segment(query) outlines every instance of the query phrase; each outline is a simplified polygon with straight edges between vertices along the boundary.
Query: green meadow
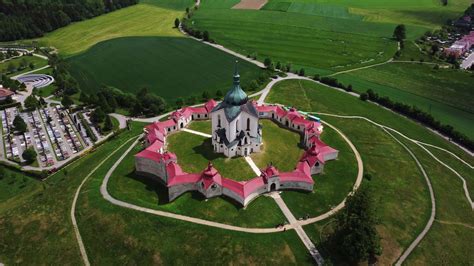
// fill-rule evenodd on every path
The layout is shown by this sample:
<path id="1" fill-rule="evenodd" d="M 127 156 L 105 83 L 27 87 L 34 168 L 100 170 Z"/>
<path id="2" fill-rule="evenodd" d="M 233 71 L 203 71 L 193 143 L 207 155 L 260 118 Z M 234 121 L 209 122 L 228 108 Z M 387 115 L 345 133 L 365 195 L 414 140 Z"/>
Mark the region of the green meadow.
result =
<path id="1" fill-rule="evenodd" d="M 111 40 L 100 43 L 85 52 L 75 56 L 68 58 L 71 73 L 78 81 L 84 91 L 89 92 L 95 92 L 104 84 L 118 88 L 125 92 L 133 93 L 145 87 L 168 100 L 173 100 L 179 97 L 187 98 L 191 95 L 201 96 L 202 92 L 207 91 L 213 95 L 218 89 L 225 93 L 232 83 L 232 77 L 235 65 L 235 57 L 216 49 L 189 38 L 165 37 L 129 37 Z M 243 60 L 239 61 L 239 69 L 243 85 L 259 77 L 262 72 L 258 67 Z"/>
<path id="2" fill-rule="evenodd" d="M 247 55 L 257 54 L 257 58 L 262 61 L 267 57 L 284 64 L 291 63 L 296 69 L 305 68 L 306 72 L 324 74 L 380 62 L 391 58 L 396 50 L 396 43 L 391 39 L 393 30 L 397 24 L 404 23 L 407 27 L 408 40 L 413 40 L 426 31 L 440 27 L 447 19 L 459 16 L 469 4 L 468 0 L 451 1 L 445 8 L 439 2 L 430 0 L 420 1 L 391 1 L 390 3 L 370 0 L 356 1 L 338 0 L 334 1 L 302 0 L 271 0 L 260 10 L 251 10 L 231 9 L 238 1 L 224 1 L 210 0 L 204 2 L 188 23 L 189 26 L 202 30 L 208 30 L 212 38 L 222 45 Z"/>
<path id="3" fill-rule="evenodd" d="M 395 101 L 417 106 L 420 109 L 432 114 L 433 116 L 444 124 L 448 124 L 469 137 L 474 139 L 474 99 L 472 95 L 474 88 L 474 77 L 472 74 L 456 70 L 448 69 L 433 69 L 433 65 L 425 65 L 414 63 L 392 63 L 377 67 L 359 70 L 335 76 L 337 79 L 345 84 L 352 84 L 354 89 L 359 92 L 365 92 L 369 88 L 383 96 L 387 96 Z"/>
<path id="4" fill-rule="evenodd" d="M 349 137 L 361 154 L 364 165 L 364 171 L 372 175 L 371 181 L 364 179 L 363 184 L 373 187 L 377 205 L 377 212 L 381 223 L 378 227 L 378 231 L 382 238 L 383 253 L 380 264 L 393 264 L 401 253 L 422 230 L 429 218 L 430 206 L 428 190 L 424 179 L 410 155 L 394 140 L 380 129 L 365 121 L 356 119 L 344 119 L 321 115 L 322 119 L 337 127 Z M 471 156 L 413 121 L 346 94 L 309 81 L 284 81 L 275 86 L 269 96 L 268 102 L 276 102 L 297 107 L 301 110 L 346 115 L 360 115 L 396 129 L 409 137 L 448 149 L 473 165 L 474 161 Z M 411 143 L 405 143 L 414 151 L 428 172 L 434 189 L 437 202 L 437 219 L 472 226 L 473 213 L 464 195 L 460 179 L 447 169 Z M 414 264 L 433 264 L 443 253 L 443 260 L 448 264 L 465 264 L 472 260 L 472 248 L 466 248 L 473 231 L 461 225 L 437 223 L 429 232 L 426 238 L 409 258 L 409 262 L 417 262 Z M 468 186 L 474 186 L 472 178 L 473 171 L 460 166 L 453 157 L 444 152 L 440 152 L 443 161 L 462 173 L 468 182 Z M 331 220 L 308 226 L 304 228 L 315 242 L 320 242 L 320 231 Z M 432 239 L 450 239 L 446 242 L 433 244 Z M 288 96 L 296 93 L 303 96 L 295 101 Z"/>

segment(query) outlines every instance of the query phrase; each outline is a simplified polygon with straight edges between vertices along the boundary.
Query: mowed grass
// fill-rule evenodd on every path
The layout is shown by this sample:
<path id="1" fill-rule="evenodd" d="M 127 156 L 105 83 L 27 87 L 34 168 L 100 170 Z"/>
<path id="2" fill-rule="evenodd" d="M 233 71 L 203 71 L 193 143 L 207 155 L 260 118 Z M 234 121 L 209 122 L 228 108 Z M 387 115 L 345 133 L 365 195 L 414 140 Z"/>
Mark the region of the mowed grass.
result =
<path id="1" fill-rule="evenodd" d="M 142 88 L 146 88 L 168 100 L 173 100 L 179 97 L 187 98 L 191 95 L 201 97 L 202 92 L 207 91 L 213 94 L 218 90 L 226 92 L 232 83 L 232 77 L 236 58 L 226 53 L 189 38 L 153 37 L 131 37 L 115 39 L 97 44 L 86 52 L 68 59 L 71 74 L 77 79 L 82 89 L 87 92 L 94 92 L 104 84 L 118 88 L 125 92 L 135 93 Z M 243 86 L 261 74 L 261 70 L 256 66 L 240 59 L 239 68 Z"/>
<path id="2" fill-rule="evenodd" d="M 190 133 L 186 132 L 177 132 L 167 137 L 167 146 L 168 150 L 176 154 L 178 158 L 178 163 L 185 172 L 194 173 L 201 173 L 207 166 L 210 161 L 223 177 L 230 178 L 236 180 L 248 180 L 256 176 L 256 175 L 243 157 L 228 158 L 221 154 L 215 153 L 212 146 L 211 139 Z"/>
<path id="3" fill-rule="evenodd" d="M 129 36 L 174 36 L 179 37 L 183 35 L 177 30 L 173 28 L 175 18 L 179 18 L 183 15 L 185 8 L 193 5 L 193 0 L 181 0 L 177 1 L 165 0 L 147 0 L 142 1 L 138 4 L 91 19 L 84 21 L 75 23 L 47 34 L 38 40 L 42 45 L 53 46 L 57 48 L 62 55 L 67 57 L 84 51 L 96 44 L 103 41 L 120 37 Z"/>
<path id="4" fill-rule="evenodd" d="M 341 130 L 349 137 L 360 152 L 364 163 L 365 171 L 373 176 L 372 181 L 364 180 L 363 184 L 372 186 L 377 200 L 377 212 L 381 220 L 378 230 L 382 237 L 382 245 L 384 249 L 383 264 L 393 263 L 394 261 L 423 228 L 429 216 L 430 207 L 428 191 L 423 177 L 408 153 L 394 140 L 378 128 L 364 121 L 356 119 L 343 119 L 320 115 L 322 119 L 332 124 Z M 361 101 L 354 97 L 308 81 L 287 81 L 276 84 L 269 96 L 268 102 L 278 102 L 307 110 L 348 115 L 360 115 L 365 116 L 379 123 L 393 127 L 409 137 L 440 146 L 454 152 L 472 164 L 472 158 L 453 145 L 413 122 L 389 111 L 380 108 L 373 104 Z M 432 169 L 428 173 L 433 183 L 437 201 L 437 212 L 440 218 L 465 223 L 472 219 L 472 212 L 462 191 L 462 184 L 456 177 L 426 154 L 416 153 L 424 162 L 425 169 Z M 469 245 L 468 237 L 461 236 L 457 238 L 451 237 L 441 245 L 435 244 L 429 241 L 422 241 L 423 248 L 415 258 L 417 262 L 427 264 L 439 258 L 436 252 L 430 248 L 435 247 L 439 251 L 443 248 L 452 255 L 444 257 L 446 263 L 458 265 L 468 263 L 470 258 L 465 247 Z M 428 233 L 435 239 L 441 239 L 449 236 L 449 230 L 440 231 L 436 225 Z M 314 241 L 318 239 L 320 225 L 312 225 L 305 228 L 312 236 Z M 287 96 L 291 94 L 306 95 L 295 101 Z M 464 232 L 461 228 L 458 233 Z M 454 160 L 448 156 L 448 160 Z"/>
<path id="5" fill-rule="evenodd" d="M 125 149 L 124 149 L 98 170 L 86 184 L 83 191 L 88 191 L 79 198 L 78 206 L 81 211 L 78 215 L 78 222 L 91 264 L 135 264 L 139 265 L 160 264 L 194 264 L 198 261 L 203 264 L 263 264 L 310 265 L 312 261 L 308 254 L 307 250 L 293 230 L 272 234 L 249 234 L 214 228 L 176 220 L 114 206 L 104 200 L 99 191 L 99 187 L 105 174 L 113 163 Z M 208 211 L 227 213 L 227 208 Z M 210 202 L 197 202 L 201 204 L 209 204 Z M 260 218 L 253 216 L 255 221 Z"/>
<path id="6" fill-rule="evenodd" d="M 347 195 L 351 191 L 357 176 L 357 162 L 354 154 L 348 145 L 337 132 L 326 126 L 321 137 L 323 141 L 335 149 L 339 150 L 339 155 L 337 160 L 329 161 L 325 163 L 323 173 L 313 175 L 314 185 L 314 191 L 309 193 L 304 193 L 296 191 L 284 191 L 281 195 L 292 212 L 297 218 L 307 216 L 314 217 L 330 210 L 341 202 Z"/>
<path id="7" fill-rule="evenodd" d="M 296 167 L 297 163 L 301 157 L 304 151 L 301 145 L 301 135 L 295 132 L 280 126 L 270 120 L 262 119 L 261 118 L 260 123 L 262 126 L 263 144 L 261 152 L 251 154 L 251 157 L 255 163 L 260 169 L 264 169 L 271 163 L 281 172 L 293 171 Z"/>
<path id="8" fill-rule="evenodd" d="M 471 138 L 474 138 L 474 99 L 472 95 L 474 92 L 474 75 L 465 72 L 449 69 L 443 69 L 435 70 L 432 65 L 424 65 L 413 63 L 393 63 L 367 69 L 360 70 L 335 76 L 337 78 L 345 84 L 352 84 L 354 89 L 359 92 L 364 92 L 369 88 L 383 96 L 387 96 L 397 102 L 402 102 L 410 105 L 414 105 L 423 110 L 430 113 L 444 124 L 452 125 L 456 129 Z"/>
<path id="9" fill-rule="evenodd" d="M 9 76 L 13 76 L 18 75 L 22 73 L 28 72 L 38 68 L 40 68 L 47 65 L 48 61 L 38 57 L 34 56 L 24 56 L 17 58 L 6 61 L 7 62 L 0 63 L 0 73 L 4 74 L 8 73 L 8 66 L 13 63 L 15 67 L 18 68 L 21 62 L 21 61 L 26 60 L 27 64 L 26 68 L 20 71 L 16 71 L 13 73 L 7 75 Z M 34 69 L 31 69 L 29 66 L 30 62 L 34 64 Z"/>
<path id="10" fill-rule="evenodd" d="M 108 188 L 110 192 L 115 198 L 141 206 L 199 218 L 223 223 L 247 227 L 272 227 L 286 220 L 272 198 L 266 197 L 260 197 L 254 201 L 245 209 L 231 199 L 223 196 L 207 199 L 198 192 L 189 192 L 182 195 L 173 201 L 169 203 L 167 188 L 161 183 L 150 178 L 146 178 L 135 174 L 134 155 L 140 151 L 141 147 L 138 145 L 127 155 L 113 174 L 110 180 Z M 177 157 L 179 162 L 181 158 Z"/>

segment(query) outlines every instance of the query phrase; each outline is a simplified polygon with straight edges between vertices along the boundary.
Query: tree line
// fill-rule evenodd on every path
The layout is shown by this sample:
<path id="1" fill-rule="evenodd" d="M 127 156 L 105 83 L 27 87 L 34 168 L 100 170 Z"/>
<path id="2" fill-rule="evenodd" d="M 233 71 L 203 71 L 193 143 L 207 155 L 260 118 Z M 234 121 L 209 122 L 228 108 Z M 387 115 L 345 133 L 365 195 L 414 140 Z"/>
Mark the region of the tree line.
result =
<path id="1" fill-rule="evenodd" d="M 80 21 L 94 17 L 125 7 L 132 5 L 137 4 L 139 0 L 77 0 L 73 1 L 67 0 L 41 0 L 33 1 L 11 0 L 0 0 L 0 41 L 11 41 L 28 38 L 41 37 L 46 33 L 67 25 L 73 22 Z"/>

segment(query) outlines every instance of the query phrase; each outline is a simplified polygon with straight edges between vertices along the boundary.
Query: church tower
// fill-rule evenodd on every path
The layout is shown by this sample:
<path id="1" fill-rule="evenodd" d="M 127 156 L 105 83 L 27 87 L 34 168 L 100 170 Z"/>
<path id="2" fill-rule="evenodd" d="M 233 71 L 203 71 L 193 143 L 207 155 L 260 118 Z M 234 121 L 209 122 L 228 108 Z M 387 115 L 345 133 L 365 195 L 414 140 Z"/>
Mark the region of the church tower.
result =
<path id="1" fill-rule="evenodd" d="M 234 73 L 232 86 L 226 94 L 223 101 L 216 106 L 211 112 L 212 130 L 212 143 L 214 151 L 218 153 L 222 153 L 228 157 L 241 156 L 247 156 L 254 152 L 259 152 L 262 142 L 262 132 L 257 111 L 253 103 L 248 100 L 248 96 L 242 89 L 240 85 L 240 76 L 236 65 Z"/>

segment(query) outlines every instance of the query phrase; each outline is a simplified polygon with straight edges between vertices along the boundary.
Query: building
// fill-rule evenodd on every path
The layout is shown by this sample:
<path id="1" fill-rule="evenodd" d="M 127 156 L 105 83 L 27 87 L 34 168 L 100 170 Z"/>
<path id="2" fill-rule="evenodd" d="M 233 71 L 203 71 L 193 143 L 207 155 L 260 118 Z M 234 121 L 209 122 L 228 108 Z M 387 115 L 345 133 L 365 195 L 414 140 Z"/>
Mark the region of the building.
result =
<path id="1" fill-rule="evenodd" d="M 13 93 L 12 91 L 8 89 L 3 87 L 0 84 L 0 101 L 4 101 L 6 100 L 13 95 L 14 95 L 14 91 Z"/>
<path id="2" fill-rule="evenodd" d="M 240 77 L 235 71 L 233 86 L 223 101 L 219 104 L 212 100 L 200 107 L 184 107 L 172 113 L 168 120 L 155 122 L 145 127 L 145 149 L 135 155 L 135 163 L 136 173 L 153 179 L 167 187 L 169 202 L 189 191 L 197 191 L 207 198 L 219 196 L 225 196 L 234 200 L 243 206 L 247 206 L 252 200 L 265 193 L 273 191 L 289 189 L 293 190 L 312 191 L 314 187 L 314 181 L 312 175 L 322 173 L 327 161 L 337 159 L 338 151 L 325 144 L 320 138 L 323 128 L 319 119 L 305 115 L 293 108 L 286 108 L 276 105 L 257 105 L 255 101 L 250 101 L 240 87 Z M 237 181 L 220 175 L 210 161 L 208 165 L 201 173 L 188 173 L 183 171 L 175 154 L 166 151 L 166 136 L 187 126 L 191 120 L 212 119 L 212 144 L 216 152 L 223 153 L 230 157 L 238 155 L 246 155 L 260 150 L 262 134 L 258 119 L 269 119 L 282 126 L 301 134 L 305 152 L 295 166 L 294 171 L 280 172 L 275 165 L 269 165 L 265 168 L 260 170 L 261 174 L 246 181 Z"/>
<path id="3" fill-rule="evenodd" d="M 225 96 L 223 101 L 216 106 L 211 112 L 212 130 L 212 144 L 215 152 L 222 153 L 227 157 L 242 156 L 247 156 L 252 153 L 259 152 L 262 144 L 262 129 L 259 123 L 259 116 L 255 106 L 248 98 L 246 94 L 240 86 L 240 76 L 236 68 L 233 79 L 233 84 L 231 88 Z"/>
<path id="4" fill-rule="evenodd" d="M 470 49 L 474 44 L 474 31 L 471 31 L 469 34 L 464 36 L 459 40 L 453 43 L 450 47 L 445 50 L 446 55 L 452 55 L 456 57 L 456 58 L 459 57 L 470 50 Z"/>

